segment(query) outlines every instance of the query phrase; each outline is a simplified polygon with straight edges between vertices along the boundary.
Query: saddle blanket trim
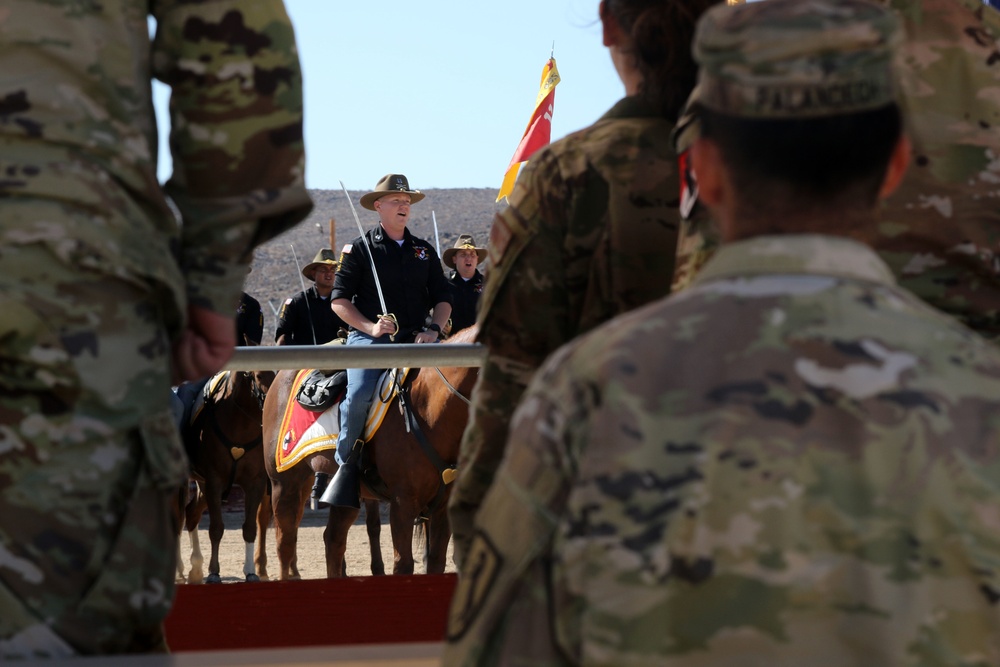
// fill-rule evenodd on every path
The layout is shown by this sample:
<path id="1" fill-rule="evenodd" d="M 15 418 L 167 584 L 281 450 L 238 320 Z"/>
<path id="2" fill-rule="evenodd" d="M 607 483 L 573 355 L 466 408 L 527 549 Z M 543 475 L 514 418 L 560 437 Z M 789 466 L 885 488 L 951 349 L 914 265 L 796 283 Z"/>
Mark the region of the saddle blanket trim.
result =
<path id="1" fill-rule="evenodd" d="M 339 402 L 322 413 L 310 412 L 299 405 L 295 398 L 304 379 L 314 369 L 303 369 L 298 372 L 294 378 L 278 435 L 278 442 L 275 451 L 275 463 L 277 472 L 284 472 L 311 455 L 322 451 L 336 448 L 339 431 Z M 363 439 L 367 442 L 377 431 L 387 414 L 389 405 L 396 394 L 395 385 L 392 374 L 401 372 L 404 378 L 410 369 L 391 369 L 382 375 L 367 418 Z"/>

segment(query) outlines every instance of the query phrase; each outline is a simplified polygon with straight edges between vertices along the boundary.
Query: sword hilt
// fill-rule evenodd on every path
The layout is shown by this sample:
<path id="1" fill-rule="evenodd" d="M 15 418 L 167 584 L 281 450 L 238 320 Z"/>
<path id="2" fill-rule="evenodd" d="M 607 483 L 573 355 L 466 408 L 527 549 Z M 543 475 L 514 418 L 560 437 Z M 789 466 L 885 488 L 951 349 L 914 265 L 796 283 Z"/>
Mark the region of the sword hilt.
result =
<path id="1" fill-rule="evenodd" d="M 379 319 L 388 320 L 392 322 L 395 328 L 394 332 L 390 334 L 390 341 L 395 342 L 395 337 L 399 331 L 399 326 L 397 317 L 391 313 L 387 313 L 378 315 Z"/>

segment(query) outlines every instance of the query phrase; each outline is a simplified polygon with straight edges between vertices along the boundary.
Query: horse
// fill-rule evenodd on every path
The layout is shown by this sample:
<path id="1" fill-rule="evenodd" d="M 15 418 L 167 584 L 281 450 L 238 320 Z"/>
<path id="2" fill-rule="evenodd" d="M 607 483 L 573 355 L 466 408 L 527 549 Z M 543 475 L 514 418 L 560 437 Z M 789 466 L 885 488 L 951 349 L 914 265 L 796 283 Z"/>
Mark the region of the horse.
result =
<path id="1" fill-rule="evenodd" d="M 366 474 L 362 484 L 362 499 L 365 503 L 367 528 L 372 551 L 372 574 L 384 574 L 378 538 L 380 529 L 377 500 L 390 502 L 390 525 L 394 550 L 393 574 L 412 574 L 414 569 L 413 546 L 414 525 L 426 526 L 426 571 L 431 574 L 444 572 L 450 533 L 446 510 L 450 487 L 444 483 L 442 472 L 423 449 L 417 432 L 433 450 L 433 457 L 450 470 L 457 460 L 460 441 L 468 419 L 468 400 L 478 372 L 475 367 L 412 369 L 416 376 L 405 390 L 404 398 L 412 408 L 412 420 L 396 409 L 388 410 L 379 429 L 366 445 L 361 461 L 364 468 L 377 468 L 382 484 L 375 484 Z M 337 468 L 331 449 L 319 452 L 278 474 L 275 459 L 282 417 L 288 400 L 296 400 L 290 395 L 295 372 L 280 371 L 265 402 L 263 423 L 265 464 L 272 485 L 272 503 L 281 579 L 298 577 L 295 562 L 296 533 L 315 471 L 334 474 Z M 332 506 L 324 534 L 328 578 L 346 576 L 344 558 L 349 528 L 358 517 L 359 509 Z M 457 333 L 443 344 L 474 342 L 477 329 L 473 327 Z"/>
<path id="2" fill-rule="evenodd" d="M 274 371 L 225 371 L 217 381 L 211 379 L 209 386 L 213 388 L 190 430 L 192 478 L 198 483 L 194 495 L 186 504 L 184 526 L 189 535 L 192 549 L 191 568 L 186 580 L 194 584 L 202 581 L 203 558 L 198 540 L 197 527 L 204 510 L 208 509 L 211 553 L 207 583 L 221 583 L 219 560 L 219 546 L 225 530 L 222 514 L 222 505 L 234 483 L 244 491 L 244 517 L 242 532 L 246 548 L 244 575 L 247 582 L 268 579 L 265 545 L 266 529 L 271 519 L 271 502 L 263 502 L 268 494 L 268 483 L 262 451 L 262 413 L 265 397 L 275 378 Z M 182 566 L 178 558 L 178 574 L 183 578 Z"/>
<path id="3" fill-rule="evenodd" d="M 322 451 L 305 458 L 294 466 L 278 472 L 275 454 L 277 450 L 280 425 L 289 400 L 296 400 L 290 394 L 297 370 L 282 370 L 277 373 L 263 405 L 264 465 L 271 487 L 271 514 L 275 520 L 275 538 L 279 564 L 279 580 L 297 580 L 301 578 L 297 566 L 297 531 L 311 493 L 311 487 L 316 472 L 324 472 L 332 476 L 337 469 L 332 450 Z M 381 520 L 378 500 L 365 500 L 366 526 L 369 538 L 372 576 L 385 575 L 380 543 Z M 343 575 L 343 569 L 339 575 L 331 575 L 328 571 L 328 577 Z"/>

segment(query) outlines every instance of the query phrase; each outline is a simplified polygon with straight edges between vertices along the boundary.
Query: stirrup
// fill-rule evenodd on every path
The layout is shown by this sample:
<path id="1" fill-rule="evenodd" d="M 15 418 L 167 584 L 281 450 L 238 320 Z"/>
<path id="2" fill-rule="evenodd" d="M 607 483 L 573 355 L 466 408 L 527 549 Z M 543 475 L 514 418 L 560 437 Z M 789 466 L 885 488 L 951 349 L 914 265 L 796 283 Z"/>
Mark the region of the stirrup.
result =
<path id="1" fill-rule="evenodd" d="M 319 501 L 320 507 L 331 506 L 356 508 L 360 510 L 360 484 L 361 470 L 357 464 L 355 456 L 351 456 L 338 470 Z"/>
<path id="2" fill-rule="evenodd" d="M 313 510 L 319 509 L 319 502 L 323 494 L 328 487 L 331 475 L 323 472 L 316 472 L 310 495 L 310 508 Z"/>

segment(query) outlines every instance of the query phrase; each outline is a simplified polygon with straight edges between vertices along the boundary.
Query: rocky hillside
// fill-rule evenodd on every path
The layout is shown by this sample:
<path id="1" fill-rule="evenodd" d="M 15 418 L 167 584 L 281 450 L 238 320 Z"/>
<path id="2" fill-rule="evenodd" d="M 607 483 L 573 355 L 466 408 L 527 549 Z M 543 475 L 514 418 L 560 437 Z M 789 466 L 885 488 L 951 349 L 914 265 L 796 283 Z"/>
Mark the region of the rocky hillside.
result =
<path id="1" fill-rule="evenodd" d="M 358 230 L 346 198 L 342 190 L 310 190 L 316 206 L 307 219 L 292 229 L 257 249 L 246 285 L 247 292 L 259 300 L 264 311 L 264 344 L 271 344 L 274 337 L 275 311 L 287 297 L 301 289 L 300 274 L 296 266 L 303 266 L 311 261 L 320 249 L 329 246 L 329 221 L 335 219 L 337 252 L 346 243 L 358 236 Z M 435 238 L 432 214 L 436 217 L 441 251 L 452 246 L 461 233 L 471 233 L 480 246 L 485 246 L 495 208 L 496 189 L 434 189 L 425 191 L 426 198 L 413 206 L 408 227 L 416 235 L 434 243 Z M 376 213 L 361 208 L 357 202 L 366 191 L 350 191 L 351 196 L 366 230 L 377 222 Z M 303 278 L 307 287 L 311 284 Z"/>

